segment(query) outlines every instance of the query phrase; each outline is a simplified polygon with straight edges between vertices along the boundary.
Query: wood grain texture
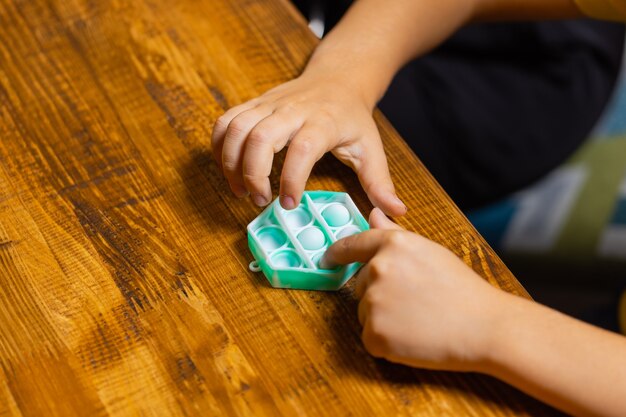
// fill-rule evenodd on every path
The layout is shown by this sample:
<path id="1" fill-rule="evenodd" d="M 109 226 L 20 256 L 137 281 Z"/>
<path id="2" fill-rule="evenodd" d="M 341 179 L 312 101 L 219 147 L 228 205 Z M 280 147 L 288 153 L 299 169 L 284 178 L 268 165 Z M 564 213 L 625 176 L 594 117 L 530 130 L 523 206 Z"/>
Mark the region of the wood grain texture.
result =
<path id="1" fill-rule="evenodd" d="M 419 371 L 373 359 L 363 350 L 351 286 L 335 293 L 273 290 L 262 275 L 249 273 L 245 226 L 260 212 L 249 201 L 232 198 L 212 159 L 209 138 L 214 121 L 225 110 L 299 74 L 317 41 L 287 0 L 0 0 L 0 416 L 92 416 L 389 415 L 471 415 L 475 416 L 554 415 L 555 411 L 492 379 L 483 376 Z M 398 222 L 451 248 L 492 284 L 526 297 L 525 291 L 452 203 L 386 121 L 377 114 L 396 185 L 410 212 Z M 354 175 L 332 158 L 321 160 L 307 188 L 348 191 L 364 213 L 371 208 Z M 272 174 L 273 189 L 277 190 L 281 157 Z"/>

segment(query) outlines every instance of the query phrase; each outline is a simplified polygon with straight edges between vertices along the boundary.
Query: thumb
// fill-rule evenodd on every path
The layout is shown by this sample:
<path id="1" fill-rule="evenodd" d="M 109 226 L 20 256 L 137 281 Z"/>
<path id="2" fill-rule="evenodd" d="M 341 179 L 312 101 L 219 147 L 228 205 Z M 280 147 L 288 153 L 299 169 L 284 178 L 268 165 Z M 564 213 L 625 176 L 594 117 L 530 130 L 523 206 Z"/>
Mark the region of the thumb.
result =
<path id="1" fill-rule="evenodd" d="M 385 215 L 379 208 L 374 208 L 370 214 L 369 219 L 370 226 L 375 229 L 392 230 L 404 230 L 402 227 L 393 222 L 387 217 Z"/>
<path id="2" fill-rule="evenodd" d="M 405 214 L 407 209 L 403 202 L 396 195 L 394 186 L 389 173 L 387 162 L 382 142 L 378 140 L 367 141 L 367 147 L 364 146 L 363 153 L 359 162 L 355 167 L 359 180 L 373 205 L 380 208 L 386 214 L 392 216 L 400 216 Z"/>

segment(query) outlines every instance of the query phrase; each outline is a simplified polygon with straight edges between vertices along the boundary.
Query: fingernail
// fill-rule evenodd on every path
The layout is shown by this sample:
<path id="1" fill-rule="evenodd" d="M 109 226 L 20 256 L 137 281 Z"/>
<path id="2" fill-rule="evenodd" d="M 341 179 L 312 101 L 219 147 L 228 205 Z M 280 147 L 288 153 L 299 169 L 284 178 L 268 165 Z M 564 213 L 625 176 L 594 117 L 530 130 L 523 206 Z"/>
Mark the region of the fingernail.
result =
<path id="1" fill-rule="evenodd" d="M 268 200 L 262 195 L 260 194 L 254 194 L 253 196 L 253 200 L 256 205 L 262 207 L 266 205 L 267 205 Z"/>
<path id="2" fill-rule="evenodd" d="M 395 201 L 403 207 L 405 213 L 406 213 L 408 209 L 407 210 L 407 206 L 402 202 L 404 201 L 400 200 L 396 195 L 395 200 Z"/>
<path id="3" fill-rule="evenodd" d="M 232 185 L 231 188 L 233 192 L 237 198 L 241 198 L 245 197 L 249 194 L 246 188 L 239 185 Z"/>
<path id="4" fill-rule="evenodd" d="M 293 209 L 296 207 L 295 200 L 290 196 L 283 195 L 282 197 L 281 195 L 281 206 L 286 209 L 289 210 Z"/>

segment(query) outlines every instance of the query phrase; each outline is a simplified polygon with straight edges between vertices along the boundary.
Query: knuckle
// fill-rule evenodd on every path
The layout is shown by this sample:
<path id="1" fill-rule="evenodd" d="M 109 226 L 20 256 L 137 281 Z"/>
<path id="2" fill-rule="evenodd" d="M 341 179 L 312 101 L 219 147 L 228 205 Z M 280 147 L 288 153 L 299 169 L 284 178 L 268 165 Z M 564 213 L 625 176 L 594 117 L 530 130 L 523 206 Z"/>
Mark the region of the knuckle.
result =
<path id="1" fill-rule="evenodd" d="M 290 146 L 293 150 L 295 152 L 299 154 L 305 155 L 309 154 L 313 151 L 314 147 L 314 142 L 310 139 L 306 138 L 308 139 L 301 139 L 293 142 Z"/>
<path id="2" fill-rule="evenodd" d="M 328 127 L 330 126 L 334 127 L 335 123 L 335 116 L 329 111 L 331 110 L 323 109 L 319 109 L 317 115 L 316 113 L 316 118 L 317 122 L 323 125 Z"/>
<path id="3" fill-rule="evenodd" d="M 254 186 L 260 186 L 264 182 L 267 177 L 261 175 L 257 175 L 248 173 L 244 173 L 243 178 L 245 183 Z"/>
<path id="4" fill-rule="evenodd" d="M 231 121 L 228 126 L 227 137 L 239 136 L 245 132 L 247 124 L 246 120 L 243 120 L 241 117 L 237 117 Z"/>
<path id="5" fill-rule="evenodd" d="M 335 106 L 331 104 L 327 104 L 317 109 L 317 118 L 324 121 L 334 123 L 336 117 L 343 109 L 339 106 Z"/>
<path id="6" fill-rule="evenodd" d="M 248 139 L 248 146 L 255 148 L 259 148 L 269 143 L 270 139 L 270 135 L 268 130 L 262 127 L 257 126 L 251 130 Z"/>
<path id="7" fill-rule="evenodd" d="M 376 257 L 370 261 L 369 268 L 370 274 L 372 278 L 379 278 L 386 275 L 388 271 L 388 266 L 387 262 L 383 260 L 379 257 Z"/>
<path id="8" fill-rule="evenodd" d="M 221 115 L 216 121 L 214 127 L 214 131 L 221 131 L 226 130 L 229 124 L 228 120 L 226 119 L 225 115 Z"/>
<path id="9" fill-rule="evenodd" d="M 407 244 L 406 238 L 405 234 L 400 232 L 395 231 L 386 235 L 386 244 L 395 248 L 400 248 Z"/>
<path id="10" fill-rule="evenodd" d="M 299 106 L 290 101 L 281 101 L 277 107 L 276 113 L 279 114 L 283 115 L 296 114 L 299 112 Z"/>
<path id="11" fill-rule="evenodd" d="M 299 183 L 299 181 L 297 177 L 290 175 L 283 175 L 281 178 L 281 184 L 283 187 L 290 188 L 297 188 Z"/>
<path id="12" fill-rule="evenodd" d="M 236 160 L 231 158 L 225 157 L 222 161 L 222 166 L 225 173 L 232 173 L 236 171 L 237 169 L 237 162 Z"/>

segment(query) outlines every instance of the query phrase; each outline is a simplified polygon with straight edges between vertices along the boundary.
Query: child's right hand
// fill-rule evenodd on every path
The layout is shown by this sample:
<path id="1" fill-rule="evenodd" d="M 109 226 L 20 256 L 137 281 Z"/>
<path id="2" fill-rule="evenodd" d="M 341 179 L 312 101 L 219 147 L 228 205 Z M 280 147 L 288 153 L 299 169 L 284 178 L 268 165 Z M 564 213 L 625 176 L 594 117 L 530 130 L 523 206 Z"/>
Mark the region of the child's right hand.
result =
<path id="1" fill-rule="evenodd" d="M 327 266 L 348 264 L 356 261 L 366 263 L 359 273 L 356 294 L 360 299 L 358 316 L 363 328 L 362 339 L 366 348 L 372 355 L 415 367 L 445 370 L 484 371 L 501 312 L 504 311 L 509 295 L 491 286 L 449 250 L 423 237 L 405 230 L 389 220 L 375 208 L 370 217 L 371 230 L 339 240 L 328 249 L 322 261 Z"/>
<path id="2" fill-rule="evenodd" d="M 265 206 L 273 199 L 269 178 L 274 154 L 289 146 L 281 176 L 279 193 L 281 205 L 287 209 L 293 209 L 299 204 L 313 165 L 327 152 L 332 152 L 337 158 L 356 172 L 360 182 L 372 203 L 391 216 L 403 215 L 406 211 L 404 204 L 397 198 L 389 173 L 382 142 L 372 115 L 374 102 L 369 105 L 356 86 L 351 86 L 349 81 L 328 75 L 306 74 L 277 87 L 257 98 L 232 108 L 217 120 L 212 137 L 213 153 L 236 196 L 243 197 L 249 193 L 256 205 Z"/>

